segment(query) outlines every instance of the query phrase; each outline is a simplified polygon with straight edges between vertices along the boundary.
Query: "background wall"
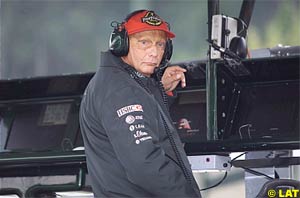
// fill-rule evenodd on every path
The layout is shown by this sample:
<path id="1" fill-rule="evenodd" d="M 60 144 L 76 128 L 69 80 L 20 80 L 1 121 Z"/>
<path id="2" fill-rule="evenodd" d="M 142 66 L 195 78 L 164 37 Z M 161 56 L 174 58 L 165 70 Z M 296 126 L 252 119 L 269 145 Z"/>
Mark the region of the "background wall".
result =
<path id="1" fill-rule="evenodd" d="M 207 37 L 207 0 L 188 0 L 184 1 L 176 0 L 151 0 L 72 0 L 0 0 L 1 11 L 0 18 L 1 36 L 0 78 L 19 78 L 37 76 L 58 75 L 64 73 L 73 73 L 95 71 L 98 64 L 100 51 L 107 50 L 109 36 L 112 29 L 109 24 L 115 20 L 121 22 L 127 14 L 137 9 L 153 9 L 163 18 L 171 24 L 171 29 L 178 35 L 174 40 L 174 47 L 173 62 L 205 58 L 208 50 Z M 255 6 L 248 34 L 248 42 L 250 49 L 273 47 L 280 43 L 284 45 L 300 45 L 300 40 L 299 9 L 299 0 L 257 0 Z M 220 12 L 233 17 L 238 17 L 243 0 L 221 0 L 220 5 Z"/>
<path id="2" fill-rule="evenodd" d="M 0 0 L 0 79 L 55 75 L 59 75 L 63 73 L 74 73 L 95 71 L 99 62 L 99 55 L 101 51 L 107 50 L 109 36 L 112 29 L 109 24 L 115 20 L 121 22 L 127 14 L 137 9 L 153 9 L 163 18 L 171 24 L 171 29 L 177 36 L 174 40 L 174 52 L 172 61 L 175 62 L 205 58 L 208 49 L 207 38 L 207 0 L 154 0 L 150 1 L 136 0 Z M 248 44 L 250 49 L 270 48 L 279 44 L 295 46 L 300 44 L 300 26 L 299 21 L 300 0 L 257 0 L 253 13 L 248 33 Z M 234 168 L 229 173 L 227 178 L 219 187 L 203 192 L 205 198 L 234 197 L 245 198 L 244 170 Z M 220 6 L 221 13 L 234 17 L 238 17 L 241 6 L 243 0 L 222 0 Z M 201 188 L 213 185 L 221 179 L 224 173 L 200 173 L 195 175 Z M 294 169 L 299 178 L 299 166 Z"/>

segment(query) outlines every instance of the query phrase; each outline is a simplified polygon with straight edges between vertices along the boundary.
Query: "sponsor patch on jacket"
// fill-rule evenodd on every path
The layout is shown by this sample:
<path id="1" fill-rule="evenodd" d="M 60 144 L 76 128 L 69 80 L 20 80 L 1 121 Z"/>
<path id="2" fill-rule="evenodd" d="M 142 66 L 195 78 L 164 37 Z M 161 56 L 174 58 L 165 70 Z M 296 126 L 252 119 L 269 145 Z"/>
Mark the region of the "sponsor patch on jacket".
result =
<path id="1" fill-rule="evenodd" d="M 133 112 L 143 112 L 143 108 L 142 105 L 138 104 L 134 104 L 136 105 L 131 105 L 120 108 L 122 109 L 117 110 L 118 117 L 120 117 L 126 114 Z"/>
<path id="2" fill-rule="evenodd" d="M 125 119 L 125 121 L 127 124 L 131 124 L 135 122 L 137 120 L 143 120 L 143 115 L 137 115 L 135 116 L 131 115 L 127 115 Z"/>
<path id="3" fill-rule="evenodd" d="M 129 115 L 125 118 L 125 122 L 128 124 L 131 124 L 135 122 L 135 117 L 133 115 Z"/>
<path id="4" fill-rule="evenodd" d="M 153 138 L 150 136 L 145 136 L 147 137 L 143 137 L 139 139 L 136 139 L 135 143 L 137 144 L 141 144 L 139 143 L 143 142 L 147 140 L 151 140 Z"/>
<path id="5" fill-rule="evenodd" d="M 129 128 L 130 131 L 134 131 L 136 129 L 142 129 L 146 127 L 142 124 L 136 124 L 134 125 L 130 125 Z"/>
<path id="6" fill-rule="evenodd" d="M 152 139 L 152 135 L 151 137 L 147 132 L 141 130 L 137 130 L 133 135 L 135 139 L 135 143 L 138 144 L 147 140 L 151 140 Z"/>
<path id="7" fill-rule="evenodd" d="M 141 138 L 143 136 L 148 136 L 148 133 L 140 130 L 138 130 L 133 134 L 134 138 L 138 139 L 136 138 Z"/>
<path id="8" fill-rule="evenodd" d="M 127 124 L 131 124 L 135 122 L 137 120 L 143 120 L 143 115 L 137 115 L 135 116 L 131 115 L 127 115 L 125 119 L 125 121 Z"/>

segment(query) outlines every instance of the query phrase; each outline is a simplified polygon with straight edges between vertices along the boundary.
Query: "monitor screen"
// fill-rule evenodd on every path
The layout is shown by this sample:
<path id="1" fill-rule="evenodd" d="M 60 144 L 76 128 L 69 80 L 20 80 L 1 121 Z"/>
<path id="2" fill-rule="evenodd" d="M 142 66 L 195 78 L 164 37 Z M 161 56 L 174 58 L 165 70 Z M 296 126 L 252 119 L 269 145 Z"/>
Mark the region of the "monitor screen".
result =
<path id="1" fill-rule="evenodd" d="M 207 139 L 206 134 L 206 93 L 205 89 L 193 89 L 195 90 L 183 91 L 177 93 L 177 97 L 170 107 L 170 112 L 174 125 L 177 129 L 180 137 L 183 142 L 187 143 L 191 142 L 204 141 Z"/>
<path id="2" fill-rule="evenodd" d="M 3 149 L 4 151 L 4 147 L 7 133 L 6 135 L 5 130 L 6 132 L 5 125 L 3 115 L 1 114 L 1 110 L 0 113 L 0 153 Z"/>
<path id="3" fill-rule="evenodd" d="M 64 150 L 67 144 L 67 139 L 72 145 L 72 141 L 68 139 L 69 130 L 74 127 L 69 127 L 75 121 L 72 121 L 73 114 L 78 114 L 78 112 L 74 110 L 74 105 L 70 102 L 41 102 L 43 103 L 20 104 L 13 106 L 12 111 L 14 115 L 12 123 L 9 131 L 8 136 L 5 147 L 6 150 L 27 150 L 31 151 L 48 150 Z"/>
<path id="4" fill-rule="evenodd" d="M 74 148 L 81 147 L 85 146 L 84 145 L 83 139 L 80 128 L 79 128 L 77 132 L 75 141 Z"/>
<path id="5" fill-rule="evenodd" d="M 224 138 L 233 138 L 242 140 L 249 139 L 255 139 L 259 138 L 264 139 L 276 139 L 289 138 L 300 139 L 299 128 L 299 91 L 297 94 L 297 89 L 299 89 L 299 83 L 290 83 L 274 84 L 255 86 L 246 86 L 242 89 L 236 113 L 233 117 L 233 121 L 232 130 L 224 134 Z"/>
<path id="6" fill-rule="evenodd" d="M 293 56 L 280 58 L 269 58 L 248 60 L 235 67 L 225 62 L 218 64 L 217 77 L 217 116 L 219 139 L 244 140 L 250 140 L 255 139 L 272 141 L 277 142 L 284 139 L 299 140 L 299 61 L 299 57 Z M 240 73 L 241 70 L 235 68 L 243 68 L 244 73 Z"/>
<path id="7" fill-rule="evenodd" d="M 233 67 L 225 62 L 217 62 L 216 67 L 217 76 L 216 81 L 216 107 L 213 112 L 216 126 L 212 131 L 207 131 L 206 126 L 206 114 L 207 110 L 205 93 L 207 90 L 200 91 L 193 88 L 184 92 L 180 92 L 171 109 L 171 115 L 175 125 L 179 131 L 179 134 L 185 144 L 186 154 L 197 154 L 203 152 L 229 152 L 236 151 L 240 152 L 254 150 L 300 149 L 299 116 L 299 89 L 299 69 L 300 57 L 292 56 L 280 58 L 251 59 L 244 61 L 241 65 Z M 207 136 L 214 131 L 213 138 L 208 140 Z"/>

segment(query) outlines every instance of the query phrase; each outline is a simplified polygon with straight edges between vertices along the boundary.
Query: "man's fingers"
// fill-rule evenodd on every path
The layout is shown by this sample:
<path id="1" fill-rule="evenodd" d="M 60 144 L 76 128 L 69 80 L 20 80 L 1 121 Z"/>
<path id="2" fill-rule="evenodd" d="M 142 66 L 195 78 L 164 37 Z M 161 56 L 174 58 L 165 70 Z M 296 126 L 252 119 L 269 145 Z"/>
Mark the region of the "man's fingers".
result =
<path id="1" fill-rule="evenodd" d="M 164 87 L 166 91 L 172 91 L 178 84 L 180 81 L 182 89 L 183 88 L 186 87 L 186 81 L 184 73 L 187 70 L 178 66 L 170 66 L 172 67 L 168 67 L 165 71 L 162 80 Z"/>
<path id="2" fill-rule="evenodd" d="M 186 81 L 184 73 L 180 72 L 182 73 L 177 73 L 175 78 L 174 81 L 181 81 L 181 86 L 183 89 L 186 85 Z"/>
<path id="3" fill-rule="evenodd" d="M 179 78 L 181 82 L 181 86 L 183 89 L 186 85 L 186 81 L 184 73 L 181 73 L 180 78 Z"/>
<path id="4" fill-rule="evenodd" d="M 186 82 L 184 78 L 181 82 L 181 86 L 182 88 L 186 87 Z"/>
<path id="5" fill-rule="evenodd" d="M 180 70 L 185 72 L 187 70 L 177 65 L 175 66 L 170 66 L 169 68 Z"/>
<path id="6" fill-rule="evenodd" d="M 169 70 L 171 73 L 171 71 L 174 72 L 172 71 L 176 72 L 177 71 L 182 72 L 186 72 L 187 70 L 179 66 L 171 66 L 166 69 Z"/>
<path id="7" fill-rule="evenodd" d="M 177 72 L 173 71 L 170 71 L 168 74 L 168 76 L 171 76 L 175 74 Z"/>

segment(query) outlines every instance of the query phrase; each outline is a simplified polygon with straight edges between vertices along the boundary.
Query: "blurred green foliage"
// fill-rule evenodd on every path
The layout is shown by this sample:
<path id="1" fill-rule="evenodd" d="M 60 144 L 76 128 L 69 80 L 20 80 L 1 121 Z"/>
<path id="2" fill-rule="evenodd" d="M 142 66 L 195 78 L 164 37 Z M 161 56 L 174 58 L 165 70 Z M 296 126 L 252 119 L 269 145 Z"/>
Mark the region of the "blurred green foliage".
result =
<path id="1" fill-rule="evenodd" d="M 265 11 L 273 14 L 272 18 L 261 27 L 254 24 L 249 28 L 249 36 L 248 40 L 249 48 L 252 49 L 265 48 L 269 48 L 274 47 L 274 45 L 280 44 L 292 46 L 300 45 L 300 25 L 299 21 L 300 17 L 300 11 L 299 2 L 300 1 L 296 2 L 286 0 L 278 1 L 278 8 L 274 10 L 270 9 L 266 7 Z M 263 16 L 261 19 L 263 20 Z"/>
<path id="2" fill-rule="evenodd" d="M 107 50 L 109 37 L 111 30 L 110 23 L 115 20 L 121 22 L 127 14 L 136 9 L 150 9 L 154 10 L 171 25 L 171 30 L 177 34 L 173 42 L 174 46 L 172 62 L 200 59 L 205 58 L 208 50 L 207 35 L 207 0 L 188 0 L 184 1 L 176 0 L 122 0 L 1 0 L 1 55 L 0 78 L 17 78 L 31 76 L 58 75 L 64 73 L 73 73 L 95 71 L 99 63 L 100 52 Z M 248 44 L 251 49 L 273 47 L 280 43 L 284 45 L 299 45 L 300 41 L 299 22 L 299 0 L 256 0 L 255 6 L 248 33 Z M 241 6 L 243 0 L 220 0 L 220 12 L 229 16 L 238 17 Z"/>

